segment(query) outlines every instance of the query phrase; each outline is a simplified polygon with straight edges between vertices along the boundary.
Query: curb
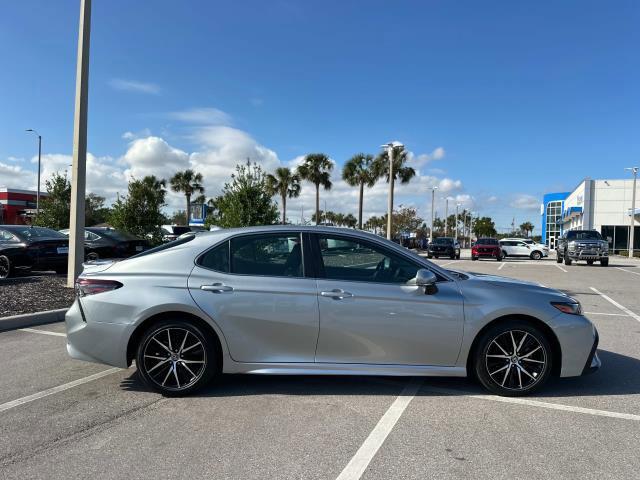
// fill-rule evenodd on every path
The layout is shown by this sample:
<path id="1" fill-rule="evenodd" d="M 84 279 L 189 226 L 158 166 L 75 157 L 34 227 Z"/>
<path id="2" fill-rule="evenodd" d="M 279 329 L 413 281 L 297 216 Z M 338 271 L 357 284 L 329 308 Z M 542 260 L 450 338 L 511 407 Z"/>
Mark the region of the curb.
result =
<path id="1" fill-rule="evenodd" d="M 66 313 L 68 309 L 64 308 L 60 309 L 24 314 L 0 318 L 0 332 L 10 330 L 51 323 L 63 321 Z"/>

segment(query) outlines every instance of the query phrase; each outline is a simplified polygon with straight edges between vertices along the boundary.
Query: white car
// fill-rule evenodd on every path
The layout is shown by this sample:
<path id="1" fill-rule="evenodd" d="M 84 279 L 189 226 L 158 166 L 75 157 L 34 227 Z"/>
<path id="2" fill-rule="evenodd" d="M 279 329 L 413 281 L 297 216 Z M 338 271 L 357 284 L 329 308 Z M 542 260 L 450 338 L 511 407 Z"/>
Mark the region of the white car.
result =
<path id="1" fill-rule="evenodd" d="M 506 238 L 499 241 L 503 253 L 503 257 L 528 257 L 534 260 L 539 260 L 544 257 L 548 257 L 549 249 L 546 245 L 535 242 L 531 239 L 513 238 Z"/>

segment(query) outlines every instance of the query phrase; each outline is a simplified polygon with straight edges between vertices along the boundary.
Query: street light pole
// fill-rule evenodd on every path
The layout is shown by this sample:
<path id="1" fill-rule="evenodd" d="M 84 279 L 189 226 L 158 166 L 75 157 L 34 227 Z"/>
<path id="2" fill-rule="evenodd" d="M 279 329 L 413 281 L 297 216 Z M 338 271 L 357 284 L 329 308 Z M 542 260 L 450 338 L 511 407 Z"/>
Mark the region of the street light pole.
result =
<path id="1" fill-rule="evenodd" d="M 77 57 L 73 149 L 72 176 L 68 266 L 67 287 L 73 287 L 76 279 L 81 272 L 84 259 L 85 196 L 86 192 L 86 164 L 87 142 L 88 92 L 90 33 L 91 7 L 91 0 L 80 0 L 80 13 Z"/>
<path id="2" fill-rule="evenodd" d="M 636 195 L 637 175 L 638 171 L 638 167 L 629 167 L 624 170 L 629 170 L 633 173 L 632 196 L 632 201 L 630 215 L 630 226 L 629 239 L 628 254 L 629 258 L 633 258 L 634 254 L 634 245 L 635 215 Z"/>
<path id="3" fill-rule="evenodd" d="M 445 237 L 448 236 L 448 204 L 449 200 L 448 196 L 445 200 Z"/>
<path id="4" fill-rule="evenodd" d="M 455 228 L 455 237 L 456 243 L 458 240 L 458 212 L 459 206 L 462 204 L 458 203 L 456 205 Z"/>
<path id="5" fill-rule="evenodd" d="M 432 187 L 432 191 L 431 212 L 431 218 L 430 239 L 430 243 L 434 242 L 433 241 L 433 237 L 434 219 L 434 212 L 435 194 L 435 190 L 437 190 L 437 186 L 433 186 L 435 187 Z"/>
<path id="6" fill-rule="evenodd" d="M 389 159 L 389 183 L 388 206 L 387 233 L 387 239 L 390 240 L 392 239 L 391 231 L 392 233 L 392 220 L 393 206 L 394 184 L 393 156 L 394 152 L 394 147 L 401 147 L 405 146 L 398 142 L 389 142 L 388 144 L 382 145 L 382 148 L 387 148 L 387 152 Z"/>
<path id="7" fill-rule="evenodd" d="M 39 213 L 40 198 L 41 186 L 41 152 L 42 138 L 40 134 L 36 130 L 32 129 L 27 129 L 26 132 L 32 132 L 37 135 L 38 139 L 38 165 L 37 186 L 36 209 L 36 218 L 38 217 Z"/>

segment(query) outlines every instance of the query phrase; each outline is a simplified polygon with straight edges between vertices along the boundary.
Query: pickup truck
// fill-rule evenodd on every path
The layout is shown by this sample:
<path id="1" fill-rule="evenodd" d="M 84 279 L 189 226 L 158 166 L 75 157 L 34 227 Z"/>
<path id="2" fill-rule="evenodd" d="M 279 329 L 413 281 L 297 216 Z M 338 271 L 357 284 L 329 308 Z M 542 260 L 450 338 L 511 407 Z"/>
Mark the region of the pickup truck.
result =
<path id="1" fill-rule="evenodd" d="M 601 234 L 594 230 L 570 230 L 565 232 L 558 240 L 556 247 L 557 263 L 561 263 L 564 260 L 565 265 L 571 265 L 573 261 L 585 260 L 588 265 L 592 265 L 595 261 L 599 261 L 601 266 L 608 266 L 609 262 L 609 251 L 608 242 L 602 238 Z"/>

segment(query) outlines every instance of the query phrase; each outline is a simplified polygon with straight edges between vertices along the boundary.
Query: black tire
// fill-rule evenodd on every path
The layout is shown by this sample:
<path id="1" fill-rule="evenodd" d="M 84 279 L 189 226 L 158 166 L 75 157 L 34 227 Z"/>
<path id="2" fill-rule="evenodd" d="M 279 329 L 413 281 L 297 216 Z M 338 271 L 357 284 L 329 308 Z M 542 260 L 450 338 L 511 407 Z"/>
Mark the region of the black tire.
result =
<path id="1" fill-rule="evenodd" d="M 520 396 L 529 394 L 541 388 L 548 379 L 551 373 L 554 359 L 550 343 L 542 331 L 529 322 L 518 320 L 510 320 L 488 329 L 479 339 L 473 355 L 473 370 L 480 383 L 490 392 L 503 396 Z M 512 355 L 513 346 L 514 342 L 516 346 L 516 355 Z M 520 376 L 516 375 L 520 369 Z M 528 378 L 524 371 L 530 375 Z"/>
<path id="2" fill-rule="evenodd" d="M 472 261 L 477 261 L 478 259 L 478 257 L 475 257 L 473 256 L 471 257 Z"/>
<path id="3" fill-rule="evenodd" d="M 497 262 L 498 261 L 502 261 L 503 259 L 504 258 L 500 255 L 496 257 Z"/>
<path id="4" fill-rule="evenodd" d="M 507 255 L 506 251 L 502 251 L 502 258 L 506 258 L 507 256 Z"/>
<path id="5" fill-rule="evenodd" d="M 437 255 L 433 256 L 437 259 L 440 257 Z"/>
<path id="6" fill-rule="evenodd" d="M 3 278 L 7 278 L 11 276 L 13 272 L 13 267 L 11 262 L 9 258 L 8 257 L 3 255 L 4 256 L 0 256 L 0 279 Z"/>
<path id="7" fill-rule="evenodd" d="M 572 260 L 567 256 L 569 255 L 565 255 L 563 256 L 564 260 L 564 264 L 568 266 L 570 266 L 572 264 Z"/>
<path id="8" fill-rule="evenodd" d="M 594 260 L 587 260 L 586 263 L 587 261 L 587 265 L 592 265 L 594 264 Z"/>
<path id="9" fill-rule="evenodd" d="M 600 266 L 605 267 L 607 267 L 609 264 L 609 258 L 602 258 L 600 261 Z"/>
<path id="10" fill-rule="evenodd" d="M 456 259 L 456 255 L 454 253 L 452 256 L 451 254 L 449 258 L 452 260 L 455 260 Z"/>
<path id="11" fill-rule="evenodd" d="M 535 251 L 531 253 L 530 258 L 534 260 L 539 260 L 543 257 L 542 256 L 541 252 L 537 251 Z"/>
<path id="12" fill-rule="evenodd" d="M 165 320 L 152 325 L 143 335 L 138 345 L 136 355 L 136 363 L 139 375 L 147 386 L 163 395 L 172 397 L 188 395 L 207 385 L 221 369 L 218 360 L 217 343 L 210 333 L 203 330 L 190 321 Z M 188 366 L 201 365 L 197 369 Z M 164 348 L 158 344 L 158 340 L 163 344 Z"/>
<path id="13" fill-rule="evenodd" d="M 429 254 L 427 254 L 427 258 L 430 259 L 434 258 L 433 257 L 433 255 Z"/>
<path id="14" fill-rule="evenodd" d="M 459 260 L 461 258 L 461 254 L 459 252 L 457 255 L 456 253 L 455 259 Z"/>
<path id="15" fill-rule="evenodd" d="M 563 260 L 562 257 L 559 253 L 560 252 L 556 252 L 556 263 L 562 263 Z"/>

